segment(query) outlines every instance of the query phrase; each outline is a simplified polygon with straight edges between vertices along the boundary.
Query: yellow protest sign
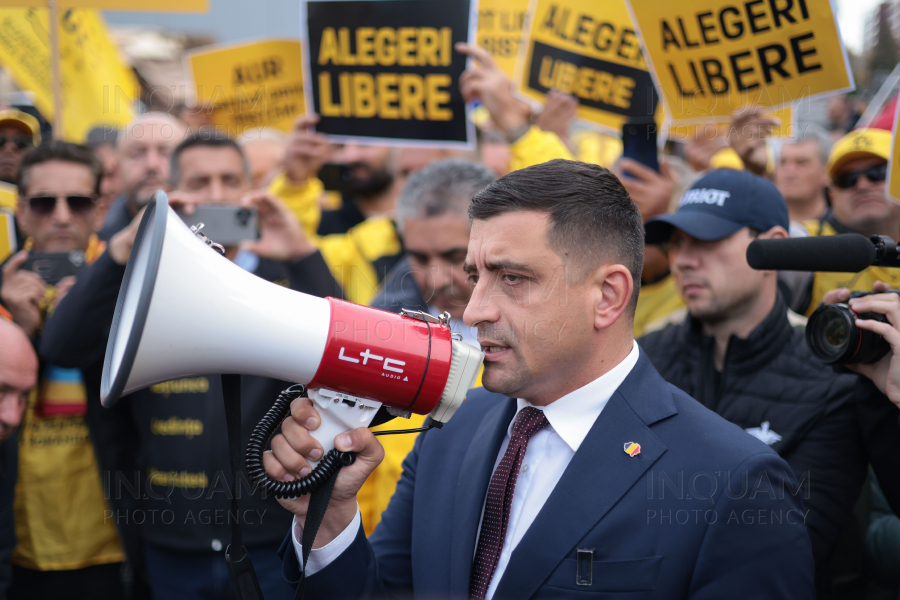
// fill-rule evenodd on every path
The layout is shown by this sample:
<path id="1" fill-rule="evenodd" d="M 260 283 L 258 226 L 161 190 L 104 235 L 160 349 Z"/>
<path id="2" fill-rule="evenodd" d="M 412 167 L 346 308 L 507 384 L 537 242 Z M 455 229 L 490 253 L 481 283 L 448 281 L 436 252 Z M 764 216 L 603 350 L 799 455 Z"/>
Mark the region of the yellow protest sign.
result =
<path id="1" fill-rule="evenodd" d="M 594 0 L 532 0 L 529 10 L 529 23 L 517 63 L 515 82 L 524 94 L 541 102 L 551 88 L 570 93 L 579 100 L 578 116 L 603 128 L 618 132 L 628 119 L 658 115 L 658 98 L 642 55 L 638 38 L 633 28 L 624 0 L 607 0 L 601 3 Z"/>
<path id="2" fill-rule="evenodd" d="M 57 0 L 57 9 L 83 8 L 130 11 L 175 12 L 198 12 L 203 13 L 208 12 L 208 0 L 61 0 Z M 48 4 L 47 0 L 0 0 L 0 7 L 23 8 L 47 8 Z"/>
<path id="3" fill-rule="evenodd" d="M 499 67 L 511 78 L 515 75 L 515 65 L 519 49 L 519 45 L 528 8 L 529 0 L 479 0 L 478 9 L 477 44 L 490 52 Z"/>
<path id="4" fill-rule="evenodd" d="M 0 182 L 0 209 L 4 209 L 15 210 L 17 204 L 18 198 L 17 186 L 3 182 Z"/>
<path id="5" fill-rule="evenodd" d="M 730 119 L 718 119 L 711 121 L 706 119 L 688 121 L 686 120 L 676 121 L 667 120 L 668 140 L 685 142 L 696 137 L 699 132 L 704 132 L 711 137 L 718 135 L 723 137 L 727 136 L 732 125 Z M 764 111 L 767 117 L 778 119 L 778 124 L 773 126 L 769 135 L 773 138 L 795 138 L 799 132 L 796 117 L 796 110 L 792 104 L 775 109 Z"/>
<path id="6" fill-rule="evenodd" d="M 14 216 L 12 211 L 4 208 L 0 208 L 0 262 L 4 261 L 17 250 L 17 245 L 16 241 Z"/>
<path id="7" fill-rule="evenodd" d="M 466 56 L 454 50 L 457 43 L 475 44 L 476 0 L 307 0 L 301 3 L 301 29 L 304 41 L 304 81 L 309 109 L 321 116 L 315 130 L 333 137 L 333 141 L 446 148 L 472 148 L 475 142 L 474 125 L 467 119 L 465 103 L 458 83 L 466 67 Z"/>
<path id="8" fill-rule="evenodd" d="M 888 197 L 897 203 L 900 203 L 900 172 L 897 171 L 900 169 L 900 141 L 897 134 L 898 126 L 898 117 L 900 117 L 900 100 L 897 103 L 897 112 L 895 113 L 892 134 L 891 152 L 888 164 L 888 170 L 886 188 L 888 192 Z"/>
<path id="9" fill-rule="evenodd" d="M 83 142 L 89 130 L 97 125 L 122 127 L 131 120 L 135 93 L 140 88 L 132 71 L 120 61 L 118 50 L 108 37 L 101 17 L 93 10 L 68 10 L 59 13 L 60 55 L 65 128 L 62 138 L 75 142 Z M 0 62 L 20 88 L 34 93 L 36 108 L 50 121 L 54 115 L 51 84 L 47 10 L 34 9 L 0 9 Z"/>
<path id="10" fill-rule="evenodd" d="M 210 107 L 213 124 L 235 137 L 250 127 L 272 127 L 290 132 L 295 118 L 305 112 L 302 73 L 302 46 L 300 40 L 268 39 L 233 45 L 207 46 L 187 53 L 184 58 L 185 68 L 198 105 Z"/>
<path id="11" fill-rule="evenodd" d="M 854 82 L 829 0 L 752 0 L 734 5 L 724 4 L 719 0 L 690 0 L 664 3 L 657 0 L 629 0 L 630 9 L 643 43 L 645 54 L 658 82 L 668 112 L 674 121 L 689 119 L 729 117 L 739 107 L 749 104 L 775 107 L 815 96 L 853 90 Z"/>

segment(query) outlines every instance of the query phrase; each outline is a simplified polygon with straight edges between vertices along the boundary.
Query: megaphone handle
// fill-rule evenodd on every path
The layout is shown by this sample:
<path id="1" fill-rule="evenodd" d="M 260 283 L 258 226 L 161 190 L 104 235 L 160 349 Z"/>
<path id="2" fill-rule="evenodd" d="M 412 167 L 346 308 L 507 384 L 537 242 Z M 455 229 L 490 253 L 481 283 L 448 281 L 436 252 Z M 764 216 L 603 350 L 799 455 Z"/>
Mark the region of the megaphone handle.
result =
<path id="1" fill-rule="evenodd" d="M 333 435 L 331 439 L 331 448 L 307 476 L 290 482 L 276 481 L 266 473 L 262 463 L 262 456 L 269 441 L 276 430 L 290 413 L 292 400 L 306 395 L 306 390 L 301 386 L 294 386 L 302 388 L 298 391 L 293 387 L 283 391 L 252 433 L 247 448 L 246 459 L 248 474 L 253 481 L 270 494 L 278 498 L 295 498 L 315 491 L 325 484 L 332 474 L 343 466 L 348 466 L 354 462 L 356 457 L 355 453 L 344 453 L 333 448 Z M 320 411 L 322 422 L 320 430 L 325 423 L 327 412 Z M 335 434 L 349 429 L 345 428 Z"/>

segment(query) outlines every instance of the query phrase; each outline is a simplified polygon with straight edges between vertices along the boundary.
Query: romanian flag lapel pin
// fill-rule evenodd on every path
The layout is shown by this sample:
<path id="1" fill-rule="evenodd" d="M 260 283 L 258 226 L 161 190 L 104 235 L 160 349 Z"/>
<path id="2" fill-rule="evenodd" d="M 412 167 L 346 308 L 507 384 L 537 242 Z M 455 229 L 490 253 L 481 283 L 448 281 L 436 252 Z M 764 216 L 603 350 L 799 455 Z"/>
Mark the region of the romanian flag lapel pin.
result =
<path id="1" fill-rule="evenodd" d="M 639 455 L 641 450 L 640 444 L 633 442 L 628 442 L 624 444 L 624 452 L 630 456 L 630 457 L 634 457 Z"/>

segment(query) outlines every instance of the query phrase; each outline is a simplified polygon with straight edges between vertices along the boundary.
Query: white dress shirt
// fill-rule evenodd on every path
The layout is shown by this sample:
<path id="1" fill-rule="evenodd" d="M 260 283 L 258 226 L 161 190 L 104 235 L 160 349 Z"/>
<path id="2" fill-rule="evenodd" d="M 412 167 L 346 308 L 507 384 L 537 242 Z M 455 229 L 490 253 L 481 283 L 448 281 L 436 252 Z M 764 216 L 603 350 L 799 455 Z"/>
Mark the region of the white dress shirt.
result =
<path id="1" fill-rule="evenodd" d="M 508 564 L 511 554 L 541 510 L 566 468 L 610 398 L 632 370 L 639 358 L 638 344 L 634 342 L 631 351 L 625 359 L 599 378 L 543 407 L 535 407 L 544 412 L 549 424 L 530 439 L 518 476 L 511 506 L 505 540 L 485 600 L 491 599 Z M 354 540 L 361 523 L 361 517 L 359 511 L 348 527 L 334 540 L 322 548 L 311 551 L 306 571 L 307 577 L 322 569 L 339 556 Z M 495 462 L 494 469 L 499 464 L 509 444 L 514 423 L 519 411 L 531 405 L 523 399 L 517 399 L 517 413 L 511 421 Z M 295 517 L 292 529 L 294 546 L 298 559 L 302 563 L 302 527 Z"/>

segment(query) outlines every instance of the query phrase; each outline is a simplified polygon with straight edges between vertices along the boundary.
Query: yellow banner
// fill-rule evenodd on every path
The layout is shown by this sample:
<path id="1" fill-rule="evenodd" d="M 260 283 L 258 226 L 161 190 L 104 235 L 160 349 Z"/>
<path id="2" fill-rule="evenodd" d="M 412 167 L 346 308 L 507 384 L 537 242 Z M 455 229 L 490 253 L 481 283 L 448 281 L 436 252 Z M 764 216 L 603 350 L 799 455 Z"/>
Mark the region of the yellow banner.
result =
<path id="1" fill-rule="evenodd" d="M 632 118 L 660 117 L 658 99 L 624 0 L 532 0 L 529 10 L 529 19 L 516 67 L 515 82 L 525 95 L 542 102 L 548 90 L 555 89 L 572 94 L 579 100 L 578 116 L 583 119 L 620 134 L 623 123 Z"/>
<path id="2" fill-rule="evenodd" d="M 888 162 L 888 172 L 886 188 L 888 192 L 888 197 L 900 205 L 900 172 L 897 171 L 900 166 L 900 141 L 897 134 L 898 126 L 898 118 L 900 118 L 900 101 L 898 101 L 894 121 L 892 133 L 892 142 L 890 158 Z"/>
<path id="3" fill-rule="evenodd" d="M 682 2 L 661 2 L 657 0 L 629 0 L 631 12 L 642 39 L 647 58 L 659 84 L 667 111 L 674 121 L 703 118 L 712 119 L 728 117 L 737 109 L 748 104 L 776 107 L 818 95 L 854 90 L 854 82 L 829 0 L 751 1 L 733 5 L 724 4 L 719 0 L 686 0 Z"/>
<path id="4" fill-rule="evenodd" d="M 695 121 L 668 121 L 667 127 L 669 140 L 684 142 L 694 138 L 699 130 L 705 131 L 710 136 L 718 135 L 727 136 L 732 125 L 730 118 L 726 120 L 719 119 L 712 121 L 706 119 Z M 778 124 L 772 127 L 770 138 L 796 138 L 798 133 L 796 115 L 796 111 L 791 104 L 777 109 L 764 111 L 767 117 L 778 119 Z"/>
<path id="5" fill-rule="evenodd" d="M 82 143 L 90 129 L 99 126 L 123 127 L 131 120 L 135 93 L 140 88 L 132 71 L 120 61 L 117 48 L 107 35 L 102 18 L 93 10 L 69 10 L 60 12 L 59 34 L 62 93 L 64 100 L 64 140 Z M 36 107 L 48 121 L 52 121 L 54 115 L 51 84 L 47 10 L 27 9 L 0 9 L 0 62 L 20 88 L 34 93 Z"/>
<path id="6" fill-rule="evenodd" d="M 272 127 L 289 132 L 296 117 L 305 112 L 302 73 L 302 46 L 300 40 L 272 39 L 237 45 L 209 46 L 187 53 L 184 59 L 186 71 L 194 89 L 196 102 L 200 105 L 210 107 L 213 124 L 234 137 L 250 127 Z"/>
<path id="7" fill-rule="evenodd" d="M 203 13 L 208 12 L 208 0 L 57 0 L 58 9 L 82 8 L 129 11 L 170 12 L 194 12 Z M 47 0 L 0 0 L 0 7 L 21 8 L 47 8 L 48 4 Z"/>
<path id="8" fill-rule="evenodd" d="M 4 261 L 17 250 L 14 220 L 13 212 L 4 208 L 0 208 L 0 262 Z"/>
<path id="9" fill-rule="evenodd" d="M 490 52 L 499 67 L 511 78 L 515 76 L 515 65 L 519 49 L 520 42 L 530 0 L 479 0 L 478 9 L 477 44 Z"/>

